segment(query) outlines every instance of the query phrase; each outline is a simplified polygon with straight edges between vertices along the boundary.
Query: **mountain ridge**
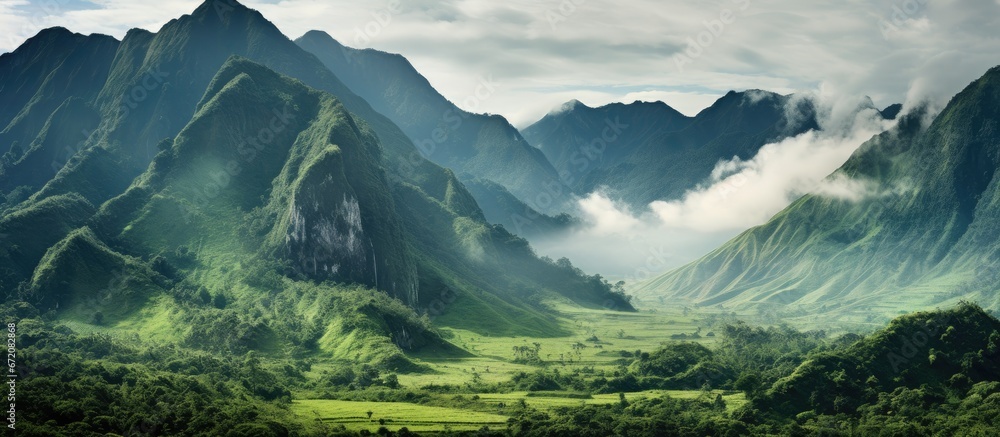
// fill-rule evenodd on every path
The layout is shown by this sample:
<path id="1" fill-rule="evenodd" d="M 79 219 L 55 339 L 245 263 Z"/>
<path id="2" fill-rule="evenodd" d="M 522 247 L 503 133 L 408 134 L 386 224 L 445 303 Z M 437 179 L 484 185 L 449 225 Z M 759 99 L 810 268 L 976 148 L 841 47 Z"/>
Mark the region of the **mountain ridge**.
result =
<path id="1" fill-rule="evenodd" d="M 402 128 L 417 147 L 420 155 L 455 172 L 461 180 L 484 179 L 502 186 L 522 202 L 544 212 L 559 212 L 570 196 L 562 196 L 556 204 L 539 205 L 538 197 L 550 186 L 569 193 L 562 185 L 555 170 L 542 153 L 530 145 L 506 119 L 498 115 L 470 113 L 460 108 L 435 90 L 424 76 L 419 73 L 405 57 L 372 49 L 355 49 L 345 46 L 323 31 L 310 31 L 295 41 L 298 45 L 318 57 L 352 89 Z M 496 92 L 495 86 L 486 77 L 470 98 L 477 103 Z M 524 214 L 523 210 L 489 216 L 492 222 L 511 227 L 510 213 Z M 481 203 L 494 203 L 493 209 L 503 210 L 502 206 L 495 204 L 493 195 L 476 198 Z"/>
<path id="2" fill-rule="evenodd" d="M 895 129 L 881 134 L 862 145 L 834 175 L 868 182 L 889 195 L 869 195 L 855 203 L 810 194 L 801 198 L 764 225 L 745 232 L 703 258 L 639 286 L 642 293 L 664 294 L 706 304 L 746 304 L 771 302 L 822 311 L 862 312 L 862 307 L 877 303 L 879 311 L 887 314 L 900 307 L 927 307 L 948 303 L 960 298 L 971 298 L 996 306 L 997 298 L 988 285 L 998 265 L 993 258 L 995 228 L 993 203 L 999 197 L 995 176 L 1000 148 L 994 126 L 999 115 L 993 107 L 1000 98 L 1000 68 L 993 68 L 954 97 L 929 126 L 921 127 L 921 112 L 903 115 Z"/>
<path id="3" fill-rule="evenodd" d="M 818 128 L 813 108 L 807 103 L 797 103 L 802 111 L 801 121 L 788 119 L 785 110 L 787 105 L 796 104 L 792 97 L 758 90 L 740 92 L 731 91 L 693 117 L 688 117 L 662 102 L 613 103 L 596 108 L 568 102 L 522 131 L 526 139 L 540 149 L 554 163 L 562 179 L 577 192 L 588 193 L 601 190 L 639 210 L 644 209 L 652 201 L 677 199 L 707 179 L 720 159 L 750 159 L 765 144 Z"/>

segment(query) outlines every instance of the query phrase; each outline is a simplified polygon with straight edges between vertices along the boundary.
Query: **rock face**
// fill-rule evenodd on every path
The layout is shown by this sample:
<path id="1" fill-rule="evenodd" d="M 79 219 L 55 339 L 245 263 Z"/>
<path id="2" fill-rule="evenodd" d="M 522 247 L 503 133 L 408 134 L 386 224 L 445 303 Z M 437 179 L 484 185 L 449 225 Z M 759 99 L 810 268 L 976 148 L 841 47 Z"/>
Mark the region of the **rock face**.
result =
<path id="1" fill-rule="evenodd" d="M 332 147 L 326 151 L 316 164 L 308 168 L 297 184 L 288 209 L 288 224 L 285 233 L 285 256 L 294 262 L 297 269 L 308 276 L 318 279 L 361 283 L 378 288 L 378 280 L 373 243 L 366 234 L 359 202 L 343 175 L 340 148 Z"/>

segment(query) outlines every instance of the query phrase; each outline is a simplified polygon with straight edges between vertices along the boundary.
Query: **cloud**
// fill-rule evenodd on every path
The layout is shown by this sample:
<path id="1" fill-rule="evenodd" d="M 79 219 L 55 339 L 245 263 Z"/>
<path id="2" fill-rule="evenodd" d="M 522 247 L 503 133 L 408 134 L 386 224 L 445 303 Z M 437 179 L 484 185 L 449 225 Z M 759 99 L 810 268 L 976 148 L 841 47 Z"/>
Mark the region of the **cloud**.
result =
<path id="1" fill-rule="evenodd" d="M 755 157 L 746 161 L 736 158 L 720 161 L 710 176 L 710 183 L 686 193 L 683 199 L 653 202 L 649 207 L 665 227 L 688 229 L 701 232 L 710 231 L 741 230 L 764 223 L 796 198 L 808 193 L 816 193 L 847 199 L 858 199 L 868 195 L 869 189 L 866 182 L 826 178 L 844 163 L 861 144 L 888 127 L 875 109 L 866 106 L 867 99 L 850 99 L 826 100 L 817 94 L 798 98 L 810 99 L 817 110 L 821 128 L 762 147 Z M 794 99 L 788 107 L 797 107 L 799 102 Z"/>
<path id="2" fill-rule="evenodd" d="M 561 0 L 520 0 L 501 4 L 487 0 L 415 0 L 359 2 L 351 0 L 247 0 L 243 3 L 260 10 L 292 39 L 312 29 L 323 30 L 348 45 L 376 48 L 405 55 L 444 95 L 454 101 L 464 98 L 482 76 L 491 75 L 506 86 L 480 110 L 505 115 L 519 127 L 541 118 L 551 107 L 574 98 L 596 105 L 637 99 L 635 93 L 662 100 L 689 115 L 712 103 L 708 96 L 720 96 L 729 90 L 762 89 L 782 93 L 831 86 L 846 95 L 870 95 L 879 106 L 910 100 L 931 99 L 937 106 L 999 61 L 1000 43 L 993 31 L 1000 26 L 1000 5 L 994 0 L 892 0 L 885 2 L 818 0 L 814 2 L 742 0 L 694 0 L 665 3 L 655 0 L 591 0 L 580 3 Z M 45 26 L 62 25 L 80 33 L 99 32 L 121 37 L 130 26 L 156 31 L 165 22 L 197 7 L 199 0 L 166 0 L 151 7 L 146 3 L 121 0 L 1 0 L 0 26 L 14 30 L 10 39 L 0 38 L 0 50 L 10 50 Z M 680 72 L 674 58 L 689 47 L 689 41 L 713 30 L 710 44 Z M 736 18 L 721 27 L 715 26 L 729 9 Z M 51 2 L 63 5 L 50 13 L 40 7 Z M 359 40 L 357 35 L 366 29 L 378 31 Z"/>
<path id="3" fill-rule="evenodd" d="M 644 211 L 616 211 L 614 200 L 588 196 L 581 207 L 596 224 L 579 242 L 566 246 L 572 259 L 604 258 L 611 267 L 633 261 L 645 266 L 652 246 L 666 265 L 699 255 L 746 227 L 763 222 L 803 191 L 848 199 L 871 194 L 862 181 L 822 180 L 879 126 L 854 116 L 861 100 L 835 99 L 831 96 L 870 96 L 877 107 L 905 101 L 904 112 L 926 105 L 934 115 L 949 98 L 1000 61 L 1000 40 L 994 33 L 1000 26 L 1000 2 L 993 0 L 891 0 L 884 2 L 763 0 L 685 0 L 667 3 L 657 0 L 590 0 L 582 2 L 559 0 L 515 0 L 503 3 L 486 0 L 415 0 L 358 2 L 351 0 L 247 0 L 243 3 L 259 10 L 292 39 L 312 29 L 324 30 L 345 44 L 404 54 L 444 96 L 457 103 L 474 92 L 482 77 L 493 77 L 501 86 L 478 110 L 505 115 L 515 126 L 525 127 L 562 103 L 575 98 L 593 107 L 617 101 L 661 100 L 690 116 L 730 90 L 762 89 L 784 94 L 811 90 L 823 103 L 824 132 L 807 134 L 768 146 L 751 161 L 722 160 L 708 183 L 679 200 L 666 199 Z M 132 26 L 157 31 L 166 21 L 194 10 L 201 0 L 165 0 L 152 7 L 147 3 L 122 0 L 0 0 L 0 28 L 11 29 L 0 41 L 0 51 L 9 51 L 44 27 L 60 25 L 81 33 L 104 33 L 121 38 Z M 680 71 L 675 60 L 699 39 L 710 42 Z M 726 10 L 739 11 L 720 28 Z M 606 224 L 619 219 L 624 225 Z"/>
<path id="4" fill-rule="evenodd" d="M 893 195 L 903 187 L 884 188 L 871 181 L 853 179 L 834 173 L 862 144 L 895 123 L 883 120 L 868 98 L 838 98 L 827 90 L 819 91 L 795 96 L 788 105 L 789 112 L 807 105 L 815 110 L 821 128 L 763 146 L 754 158 L 742 160 L 737 157 L 721 160 L 706 178 L 708 182 L 689 190 L 681 199 L 654 201 L 644 211 L 632 211 L 601 192 L 592 193 L 578 201 L 578 213 L 586 224 L 568 235 L 557 238 L 532 242 L 539 252 L 552 256 L 568 256 L 581 267 L 632 280 L 645 279 L 643 271 L 658 273 L 694 260 L 746 229 L 763 224 L 798 198 L 808 193 L 848 201 L 860 201 L 867 198 Z"/>

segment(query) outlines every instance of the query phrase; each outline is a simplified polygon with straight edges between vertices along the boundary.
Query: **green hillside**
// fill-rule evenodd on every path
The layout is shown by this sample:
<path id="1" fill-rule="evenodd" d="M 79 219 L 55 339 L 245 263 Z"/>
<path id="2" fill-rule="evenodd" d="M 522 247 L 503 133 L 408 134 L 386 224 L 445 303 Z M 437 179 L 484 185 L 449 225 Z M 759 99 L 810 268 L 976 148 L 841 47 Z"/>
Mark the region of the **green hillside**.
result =
<path id="1" fill-rule="evenodd" d="M 867 141 L 833 177 L 847 177 L 867 183 L 870 191 L 859 202 L 808 194 L 762 226 L 749 230 L 698 261 L 641 285 L 639 293 L 664 295 L 702 304 L 780 304 L 807 312 L 834 312 L 843 316 L 873 314 L 893 315 L 896 311 L 927 307 L 967 297 L 995 308 L 998 304 L 995 283 L 997 269 L 996 220 L 1000 192 L 994 179 L 1000 143 L 994 129 L 1000 92 L 1000 70 L 994 68 L 955 97 L 929 126 L 921 127 L 919 111 L 901 120 L 896 128 Z"/>
<path id="2" fill-rule="evenodd" d="M 471 113 L 463 110 L 438 93 L 424 77 L 402 56 L 369 49 L 361 50 L 343 46 L 323 31 L 311 31 L 295 41 L 298 45 L 315 55 L 353 91 L 372 104 L 373 108 L 388 117 L 407 134 L 423 157 L 455 171 L 464 182 L 479 178 L 510 191 L 499 195 L 505 197 L 512 195 L 527 205 L 511 205 L 494 195 L 474 193 L 490 221 L 510 228 L 514 223 L 510 215 L 529 215 L 541 208 L 550 215 L 570 200 L 569 191 L 561 182 L 556 171 L 542 153 L 522 138 L 520 133 L 501 116 Z M 556 206 L 538 201 L 538 195 L 546 189 L 561 192 Z M 475 90 L 477 98 L 498 91 L 490 88 Z"/>

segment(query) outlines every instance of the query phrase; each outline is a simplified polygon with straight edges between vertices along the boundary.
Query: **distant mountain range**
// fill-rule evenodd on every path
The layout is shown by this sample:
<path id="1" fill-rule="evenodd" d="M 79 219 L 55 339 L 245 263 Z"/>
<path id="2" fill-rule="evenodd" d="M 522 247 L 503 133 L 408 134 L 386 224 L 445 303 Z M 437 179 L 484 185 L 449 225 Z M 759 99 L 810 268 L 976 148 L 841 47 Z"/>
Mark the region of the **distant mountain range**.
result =
<path id="1" fill-rule="evenodd" d="M 813 195 L 802 197 L 763 226 L 753 228 L 701 259 L 640 286 L 636 292 L 646 295 L 657 295 L 704 305 L 740 306 L 778 304 L 808 312 L 826 312 L 863 318 L 867 314 L 893 315 L 900 311 L 943 305 L 959 299 L 971 299 L 996 308 L 1000 302 L 995 288 L 1000 274 L 1000 190 L 996 176 L 1000 158 L 1000 103 L 1000 68 L 994 68 L 954 97 L 928 127 L 921 124 L 926 114 L 918 109 L 902 117 L 895 128 L 867 141 L 831 178 L 848 178 L 864 186 L 860 198 L 850 200 Z"/>
<path id="2" fill-rule="evenodd" d="M 680 199 L 687 192 L 708 179 L 718 162 L 735 158 L 746 160 L 752 159 L 764 145 L 820 128 L 816 119 L 816 110 L 811 100 L 790 95 L 784 96 L 762 90 L 751 90 L 743 92 L 730 92 L 693 117 L 687 117 L 662 102 L 616 103 L 593 109 L 578 101 L 570 101 L 524 130 L 524 138 L 542 150 L 558 171 L 562 180 L 578 193 L 588 193 L 603 189 L 610 197 L 624 201 L 640 211 L 652 201 Z M 885 119 L 894 119 L 901 105 L 893 105 L 880 112 Z M 857 109 L 875 109 L 869 99 L 866 106 Z"/>

